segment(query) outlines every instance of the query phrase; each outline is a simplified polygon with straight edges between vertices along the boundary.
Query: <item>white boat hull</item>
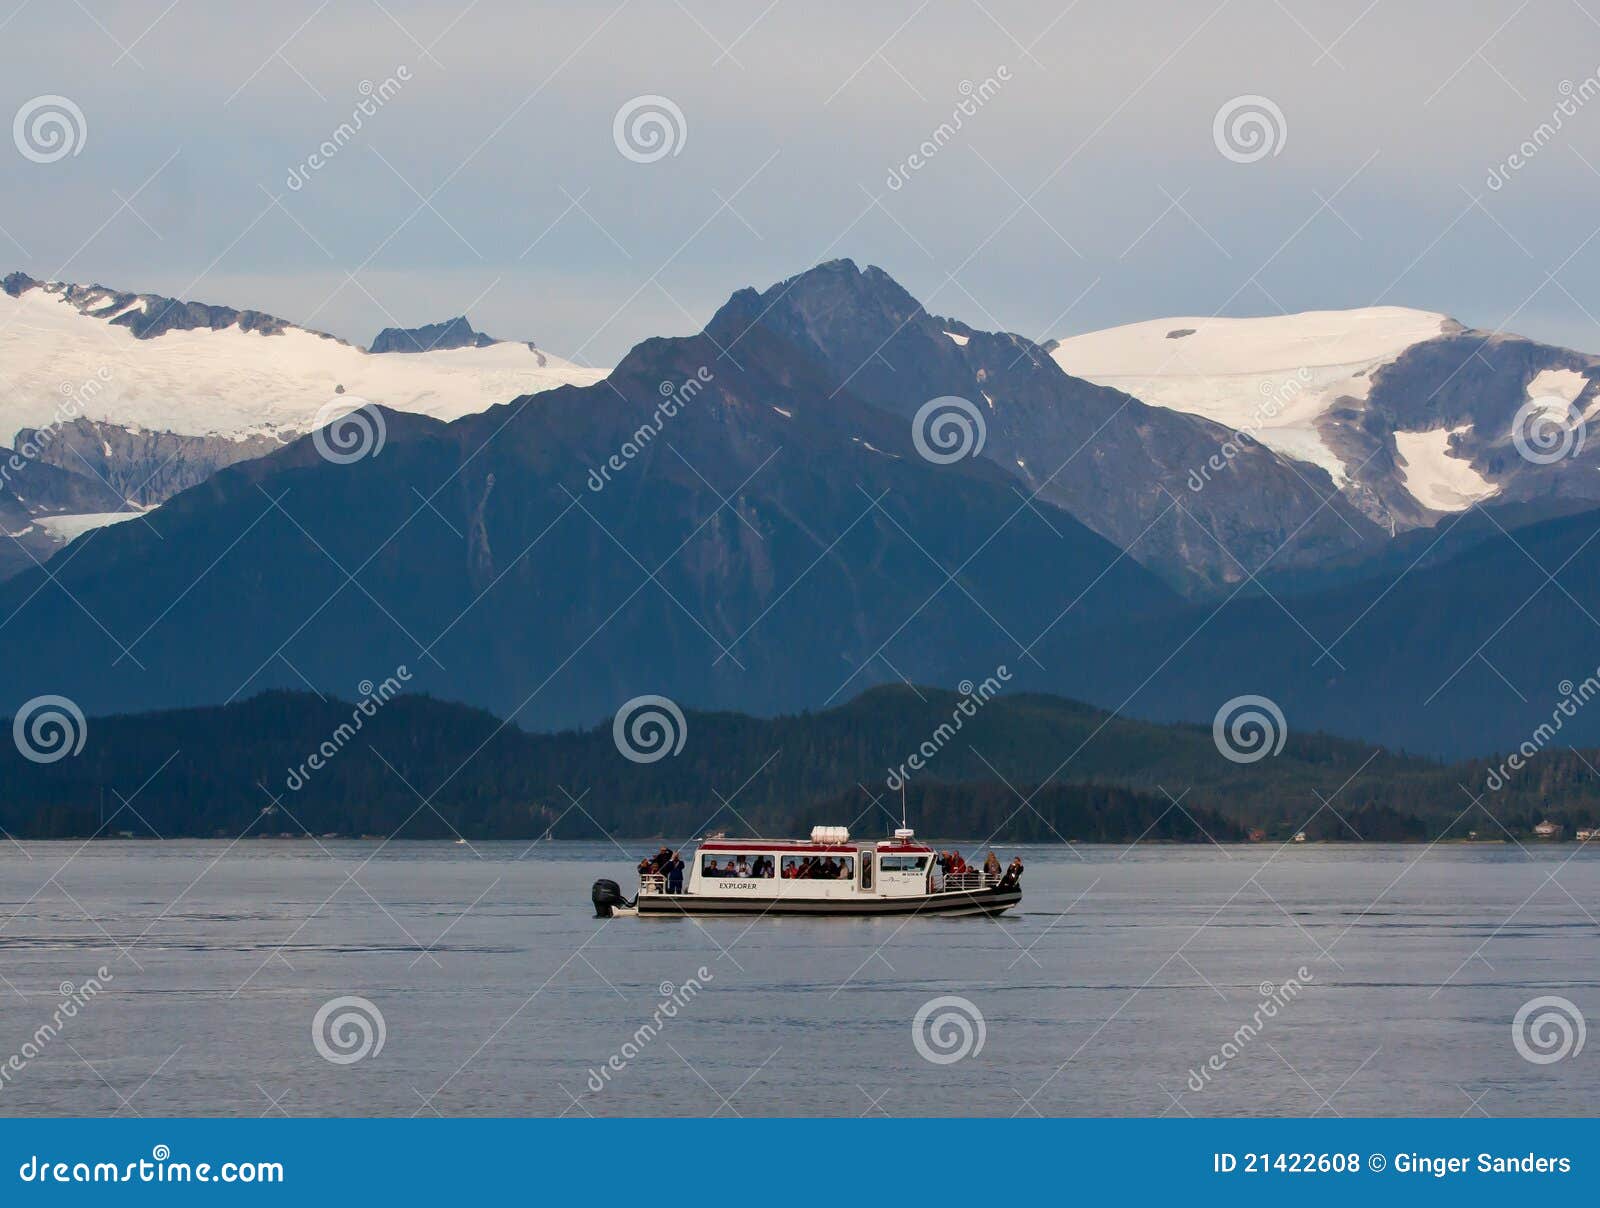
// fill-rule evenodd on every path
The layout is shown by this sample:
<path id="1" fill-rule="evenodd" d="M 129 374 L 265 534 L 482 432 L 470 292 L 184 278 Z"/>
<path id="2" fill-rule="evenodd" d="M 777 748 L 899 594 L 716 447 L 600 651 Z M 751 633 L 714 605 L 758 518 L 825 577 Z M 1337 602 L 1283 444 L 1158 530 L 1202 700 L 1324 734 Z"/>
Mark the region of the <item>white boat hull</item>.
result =
<path id="1" fill-rule="evenodd" d="M 853 895 L 846 897 L 807 897 L 797 896 L 763 897 L 704 894 L 640 894 L 634 907 L 640 917 L 733 916 L 899 916 L 912 915 L 945 916 L 978 915 L 996 916 L 1020 903 L 1022 894 L 1020 888 L 992 888 L 908 896 L 880 897 Z"/>

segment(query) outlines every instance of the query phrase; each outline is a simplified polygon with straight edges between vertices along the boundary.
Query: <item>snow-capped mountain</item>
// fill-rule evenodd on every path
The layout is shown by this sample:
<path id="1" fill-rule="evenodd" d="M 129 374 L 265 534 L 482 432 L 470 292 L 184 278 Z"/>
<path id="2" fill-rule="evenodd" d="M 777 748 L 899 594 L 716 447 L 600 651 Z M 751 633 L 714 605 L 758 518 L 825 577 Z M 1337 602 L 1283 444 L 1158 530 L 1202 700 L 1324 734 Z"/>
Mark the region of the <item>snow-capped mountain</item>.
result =
<path id="1" fill-rule="evenodd" d="M 374 353 L 270 315 L 107 288 L 41 281 L 16 272 L 0 281 L 0 444 L 103 485 L 119 504 L 150 507 L 232 463 L 257 457 L 366 402 L 449 421 L 556 385 L 587 385 L 604 378 L 606 370 L 581 367 L 522 342 L 497 341 L 477 333 L 463 316 L 429 328 L 386 330 L 377 346 L 396 350 Z M 60 513 L 22 498 L 20 506 L 36 518 Z"/>
<path id="2" fill-rule="evenodd" d="M 0 399 L 0 434 L 56 422 L 65 396 L 75 391 L 85 395 L 78 416 L 139 429 L 232 438 L 303 434 L 327 404 L 345 395 L 449 421 L 509 399 L 567 384 L 589 384 L 604 378 L 606 370 L 584 368 L 521 343 L 503 342 L 398 355 L 370 353 L 331 336 L 264 315 L 106 289 L 39 282 L 13 273 L 0 291 L 0 361 L 10 388 Z"/>
<path id="3" fill-rule="evenodd" d="M 1129 392 L 1147 403 L 1206 418 L 1248 435 L 1281 455 L 1324 468 L 1344 495 L 1381 528 L 1394 532 L 1428 525 L 1478 504 L 1495 505 L 1545 499 L 1600 499 L 1600 476 L 1576 426 L 1595 409 L 1600 359 L 1508 335 L 1471 330 L 1442 314 L 1393 306 L 1251 318 L 1165 318 L 1066 338 L 1052 344 L 1052 356 L 1063 368 L 1080 377 Z M 1567 454 L 1544 455 L 1566 443 Z"/>

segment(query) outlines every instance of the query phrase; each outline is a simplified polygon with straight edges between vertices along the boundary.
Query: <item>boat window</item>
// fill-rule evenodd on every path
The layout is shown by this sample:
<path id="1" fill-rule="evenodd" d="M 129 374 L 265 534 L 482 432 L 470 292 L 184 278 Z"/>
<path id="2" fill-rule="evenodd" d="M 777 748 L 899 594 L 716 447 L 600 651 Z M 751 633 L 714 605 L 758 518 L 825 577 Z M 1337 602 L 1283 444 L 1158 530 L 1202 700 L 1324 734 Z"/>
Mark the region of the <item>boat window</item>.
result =
<path id="1" fill-rule="evenodd" d="M 898 871 L 905 872 L 921 871 L 925 869 L 927 860 L 926 856 L 894 855 L 879 854 L 879 867 L 886 872 Z"/>
<path id="2" fill-rule="evenodd" d="M 784 879 L 806 879 L 853 880 L 855 873 L 855 862 L 853 856 L 836 857 L 831 855 L 811 856 L 789 855 L 782 858 L 782 875 Z"/>
<path id="3" fill-rule="evenodd" d="M 871 890 L 873 886 L 873 856 L 871 852 L 863 852 L 861 859 L 861 890 Z"/>
<path id="4" fill-rule="evenodd" d="M 701 876 L 708 878 L 772 878 L 774 874 L 774 861 L 772 856 L 761 854 L 717 854 L 702 854 Z"/>

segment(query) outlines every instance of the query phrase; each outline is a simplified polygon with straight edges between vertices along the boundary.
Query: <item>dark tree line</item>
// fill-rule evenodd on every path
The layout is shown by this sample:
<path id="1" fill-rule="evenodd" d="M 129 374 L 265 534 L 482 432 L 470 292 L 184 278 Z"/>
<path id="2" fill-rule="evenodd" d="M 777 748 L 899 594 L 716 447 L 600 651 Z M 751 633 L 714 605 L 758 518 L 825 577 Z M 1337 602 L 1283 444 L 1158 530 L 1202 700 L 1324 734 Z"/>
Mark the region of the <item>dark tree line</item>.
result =
<path id="1" fill-rule="evenodd" d="M 82 753 L 51 763 L 29 762 L 10 742 L 0 743 L 0 827 L 17 836 L 311 834 L 500 837 L 692 836 L 713 829 L 793 834 L 815 823 L 853 823 L 858 834 L 884 834 L 899 818 L 896 771 L 956 715 L 959 699 L 947 691 L 877 689 L 837 709 L 770 719 L 690 712 L 681 753 L 652 763 L 633 763 L 618 753 L 609 718 L 589 730 L 533 735 L 478 709 L 407 695 L 362 714 L 350 703 L 272 692 L 234 705 L 90 719 Z M 1280 755 L 1244 766 L 1220 757 L 1208 727 L 1143 723 L 1056 698 L 1021 695 L 994 698 L 945 734 L 923 768 L 907 775 L 907 808 L 918 833 L 1011 841 L 1231 841 L 1257 830 L 1282 839 L 1303 828 L 1316 840 L 1410 840 L 1440 837 L 1527 835 L 1545 818 L 1564 824 L 1568 835 L 1600 818 L 1600 756 L 1551 748 L 1493 792 L 1485 789 L 1498 758 L 1450 766 L 1323 735 L 1291 735 Z"/>

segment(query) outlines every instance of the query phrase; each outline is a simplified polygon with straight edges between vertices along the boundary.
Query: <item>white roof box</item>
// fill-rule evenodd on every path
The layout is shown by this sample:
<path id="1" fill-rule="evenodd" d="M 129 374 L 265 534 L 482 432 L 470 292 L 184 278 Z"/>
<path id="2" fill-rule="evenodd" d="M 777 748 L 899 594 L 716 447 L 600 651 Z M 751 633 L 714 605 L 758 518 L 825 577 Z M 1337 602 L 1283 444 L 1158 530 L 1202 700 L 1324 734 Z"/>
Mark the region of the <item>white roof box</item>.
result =
<path id="1" fill-rule="evenodd" d="M 840 826 L 814 826 L 811 833 L 811 842 L 824 845 L 841 845 L 849 842 L 849 832 L 848 827 Z"/>
<path id="2" fill-rule="evenodd" d="M 907 841 L 913 839 L 915 835 L 914 829 L 907 827 L 895 828 L 893 837 L 899 841 Z"/>

